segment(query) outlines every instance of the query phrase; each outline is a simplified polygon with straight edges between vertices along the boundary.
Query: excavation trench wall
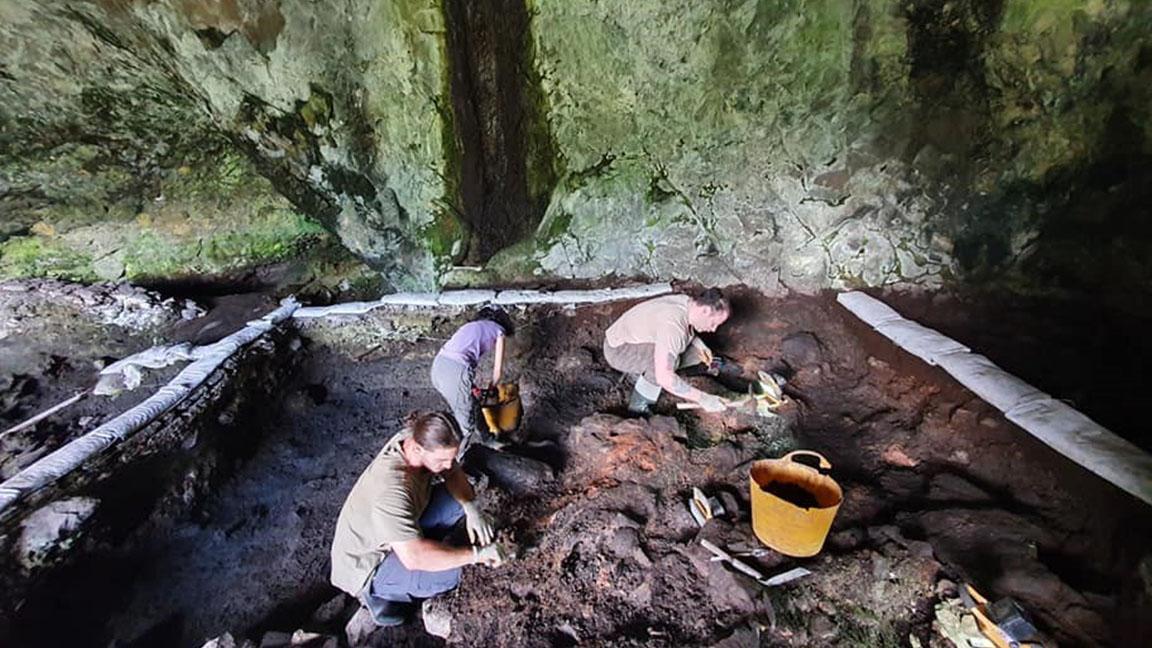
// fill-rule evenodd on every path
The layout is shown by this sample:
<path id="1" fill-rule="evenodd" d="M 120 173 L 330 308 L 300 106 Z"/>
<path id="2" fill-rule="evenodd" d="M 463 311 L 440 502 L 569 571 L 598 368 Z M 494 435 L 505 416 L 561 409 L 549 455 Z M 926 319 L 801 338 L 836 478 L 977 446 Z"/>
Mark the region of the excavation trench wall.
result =
<path id="1" fill-rule="evenodd" d="M 52 575 L 103 546 L 117 546 L 143 525 L 154 525 L 188 510 L 232 472 L 233 468 L 257 446 L 268 404 L 276 402 L 280 386 L 295 370 L 297 354 L 290 351 L 300 343 L 294 332 L 276 329 L 230 358 L 185 400 L 121 443 L 92 458 L 65 477 L 34 492 L 6 509 L 0 521 L 0 553 L 6 567 L 0 570 L 0 645 L 12 632 L 13 613 L 43 585 L 50 585 Z"/>

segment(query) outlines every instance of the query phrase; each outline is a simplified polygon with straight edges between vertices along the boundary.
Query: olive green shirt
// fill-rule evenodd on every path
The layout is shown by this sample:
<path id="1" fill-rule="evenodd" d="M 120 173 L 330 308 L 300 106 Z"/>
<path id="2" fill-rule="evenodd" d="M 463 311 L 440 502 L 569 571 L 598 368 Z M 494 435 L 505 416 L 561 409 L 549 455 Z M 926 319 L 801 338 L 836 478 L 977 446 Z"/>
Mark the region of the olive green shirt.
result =
<path id="1" fill-rule="evenodd" d="M 426 471 L 409 471 L 399 451 L 405 435 L 399 434 L 389 441 L 359 478 L 346 499 L 337 521 L 331 552 L 332 567 L 330 579 L 332 584 L 354 596 L 359 594 L 376 568 L 388 554 L 392 544 L 422 537 L 419 521 L 430 499 L 432 475 Z"/>

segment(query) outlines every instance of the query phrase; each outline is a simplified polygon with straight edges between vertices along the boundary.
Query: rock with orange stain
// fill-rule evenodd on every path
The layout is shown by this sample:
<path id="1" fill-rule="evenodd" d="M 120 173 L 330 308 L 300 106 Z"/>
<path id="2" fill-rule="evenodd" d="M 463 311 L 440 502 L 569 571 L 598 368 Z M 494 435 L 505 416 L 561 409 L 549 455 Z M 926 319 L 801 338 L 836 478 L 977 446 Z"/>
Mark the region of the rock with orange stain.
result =
<path id="1" fill-rule="evenodd" d="M 911 468 L 918 465 L 919 461 L 911 457 L 898 445 L 893 445 L 885 449 L 882 455 L 882 459 L 888 464 L 905 468 Z"/>
<path id="2" fill-rule="evenodd" d="M 30 230 L 33 234 L 44 237 L 54 237 L 56 234 L 56 230 L 54 226 L 44 221 L 39 221 L 31 226 Z"/>
<path id="3" fill-rule="evenodd" d="M 582 420 L 573 431 L 569 455 L 572 462 L 566 473 L 566 481 L 573 484 L 595 483 L 608 478 L 620 481 L 642 481 L 649 484 L 662 482 L 661 477 L 652 475 L 668 465 L 679 465 L 687 459 L 687 449 L 674 438 L 683 435 L 675 418 L 657 416 L 647 419 L 624 419 L 608 414 L 596 414 Z"/>

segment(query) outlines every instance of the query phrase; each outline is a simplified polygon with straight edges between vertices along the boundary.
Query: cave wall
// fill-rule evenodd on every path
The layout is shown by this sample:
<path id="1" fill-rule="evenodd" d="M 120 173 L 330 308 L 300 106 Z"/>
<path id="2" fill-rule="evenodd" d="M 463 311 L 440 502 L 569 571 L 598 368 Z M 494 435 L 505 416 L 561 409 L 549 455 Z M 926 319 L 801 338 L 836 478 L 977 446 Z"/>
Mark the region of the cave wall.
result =
<path id="1" fill-rule="evenodd" d="M 98 228 L 114 221 L 147 233 L 166 221 L 149 202 L 169 184 L 203 177 L 193 198 L 168 197 L 178 214 L 209 214 L 191 230 L 254 232 L 261 214 L 271 219 L 262 245 L 217 246 L 222 260 L 255 248 L 254 257 L 296 254 L 326 232 L 388 277 L 393 288 L 561 277 L 644 276 L 754 285 L 772 292 L 867 286 L 1005 285 L 1019 291 L 1148 292 L 1152 238 L 1148 223 L 1152 4 L 1115 0 L 891 0 L 598 2 L 594 0 L 532 0 L 478 4 L 447 0 L 308 2 L 284 0 L 51 1 L 35 4 L 0 2 L 0 30 L 16 46 L 0 55 L 1 221 L 0 267 L 49 275 L 58 262 L 43 250 L 68 235 L 70 217 Z M 138 266 L 113 255 L 101 270 L 107 275 Z M 102 252 L 74 261 L 85 269 L 106 258 Z"/>
<path id="2" fill-rule="evenodd" d="M 103 26 L 87 7 L 7 2 L 0 4 L 0 30 L 7 45 L 0 54 L 0 277 L 48 276 L 81 281 L 164 278 L 185 274 L 213 275 L 295 254 L 300 243 L 323 239 L 324 231 L 292 208 L 211 123 L 187 88 L 144 53 L 137 57 L 130 43 Z"/>
<path id="3" fill-rule="evenodd" d="M 1076 264 L 1120 245 L 1146 259 L 1150 240 L 1145 206 L 1149 143 L 1149 42 L 1152 8 L 1148 3 L 1007 1 L 895 2 L 888 0 L 617 3 L 537 0 L 533 4 L 536 59 L 564 172 L 532 251 L 543 271 L 591 277 L 610 272 L 686 277 L 717 283 L 745 282 L 769 289 L 898 285 L 936 286 L 949 281 L 985 282 L 1014 272 L 1017 283 L 1036 290 L 1054 285 L 1053 266 L 1077 276 Z M 1128 256 L 1127 266 L 1095 278 L 1138 286 L 1150 268 Z M 1072 213 L 1093 203 L 1099 205 L 1094 215 Z"/>
<path id="4" fill-rule="evenodd" d="M 209 241 L 232 232 L 242 241 L 222 248 L 217 256 L 236 259 L 249 250 L 257 260 L 299 253 L 313 247 L 325 228 L 346 248 L 387 275 L 393 287 L 431 285 L 434 254 L 449 254 L 456 234 L 449 150 L 453 149 L 441 9 L 436 2 L 282 2 L 275 0 L 42 2 L 35 4 L 4 1 L 0 31 L 14 46 L 0 56 L 0 123 L 4 140 L 0 177 L 6 237 L 0 264 L 20 275 L 19 258 L 49 266 L 41 275 L 63 266 L 40 251 L 79 220 L 86 224 L 120 222 L 147 233 L 157 229 L 153 199 L 169 184 L 193 184 L 194 195 L 169 211 L 189 215 L 184 226 Z M 90 278 L 93 258 L 74 258 L 72 277 Z M 53 193 L 54 183 L 85 185 Z M 126 193 L 125 207 L 106 208 Z M 150 186 L 134 191 L 133 181 Z"/>

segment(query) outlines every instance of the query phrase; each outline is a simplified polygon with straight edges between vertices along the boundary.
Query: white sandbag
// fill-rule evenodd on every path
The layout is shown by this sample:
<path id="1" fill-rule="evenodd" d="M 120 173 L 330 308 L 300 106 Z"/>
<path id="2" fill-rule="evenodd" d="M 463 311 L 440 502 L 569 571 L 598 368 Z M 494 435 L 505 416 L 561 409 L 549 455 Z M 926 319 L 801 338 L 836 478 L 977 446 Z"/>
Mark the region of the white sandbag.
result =
<path id="1" fill-rule="evenodd" d="M 353 302 L 322 307 L 299 308 L 293 316 L 301 320 L 343 315 L 360 315 L 382 306 L 428 307 L 447 306 L 451 307 L 479 305 L 489 303 L 500 305 L 559 304 L 583 304 L 647 298 L 670 293 L 673 289 L 669 283 L 660 283 L 612 289 L 578 290 L 563 291 L 467 289 L 448 291 L 441 293 L 421 293 L 407 292 L 385 295 L 377 300 L 368 302 Z"/>
<path id="2" fill-rule="evenodd" d="M 93 394 L 109 396 L 133 390 L 142 383 L 143 369 L 157 369 L 169 366 L 177 362 L 195 360 L 194 350 L 190 342 L 176 344 L 155 346 L 117 361 L 102 369 L 97 383 L 93 390 Z"/>
<path id="3" fill-rule="evenodd" d="M 671 285 L 666 283 L 646 285 L 607 289 L 548 291 L 520 290 L 509 290 L 498 293 L 493 303 L 504 305 L 529 304 L 585 304 L 648 298 L 673 292 Z"/>
<path id="4" fill-rule="evenodd" d="M 874 328 L 883 335 L 894 341 L 900 347 L 932 365 L 936 365 L 938 356 L 969 351 L 968 347 L 934 330 L 908 320 L 902 319 L 883 322 Z"/>
<path id="5" fill-rule="evenodd" d="M 1017 407 L 1006 413 L 1008 420 L 1026 430 L 1059 452 L 1122 489 L 1146 502 L 1152 503 L 1152 457 L 1133 444 L 1115 435 L 1083 414 L 1064 403 L 1050 398 L 1043 398 Z"/>
<path id="6" fill-rule="evenodd" d="M 1049 397 L 1045 393 L 1017 377 L 1004 371 L 985 356 L 964 352 L 950 354 L 945 354 L 938 357 L 938 364 L 963 385 L 982 399 L 1003 412 L 1028 403 Z"/>
<path id="7" fill-rule="evenodd" d="M 440 293 L 423 293 L 401 292 L 382 296 L 377 302 L 382 305 L 397 305 L 427 307 L 433 307 L 439 304 Z"/>
<path id="8" fill-rule="evenodd" d="M 900 314 L 886 304 L 862 292 L 853 291 L 837 294 L 837 301 L 860 319 L 874 328 L 886 322 L 902 320 L 904 319 Z"/>
<path id="9" fill-rule="evenodd" d="M 293 313 L 293 319 L 310 319 L 343 315 L 361 315 L 383 305 L 378 301 L 347 302 L 321 307 L 308 307 L 300 308 Z"/>
<path id="10" fill-rule="evenodd" d="M 196 360 L 186 367 L 171 381 L 142 402 L 93 430 L 59 448 L 33 463 L 0 484 L 0 514 L 26 494 L 44 487 L 71 472 L 91 458 L 129 437 L 181 402 L 227 359 L 248 344 L 264 335 L 269 328 L 287 319 L 300 305 L 290 296 L 274 311 L 214 344 L 195 349 Z"/>
<path id="11" fill-rule="evenodd" d="M 1152 456 L 1099 425 L 1081 413 L 1000 368 L 983 355 L 970 353 L 967 347 L 937 332 L 905 319 L 878 300 L 858 292 L 839 294 L 837 300 L 857 316 L 904 349 L 932 364 L 937 364 L 975 394 L 1004 413 L 1007 419 L 1070 459 L 1145 502 L 1152 504 Z"/>
<path id="12" fill-rule="evenodd" d="M 497 293 L 493 290 L 487 290 L 474 289 L 470 290 L 460 290 L 446 291 L 440 294 L 438 301 L 439 305 L 452 306 L 465 306 L 483 304 L 487 303 L 493 300 Z"/>
<path id="13" fill-rule="evenodd" d="M 540 304 L 551 303 L 542 291 L 528 290 L 505 290 L 497 293 L 492 303 L 499 305 Z"/>

